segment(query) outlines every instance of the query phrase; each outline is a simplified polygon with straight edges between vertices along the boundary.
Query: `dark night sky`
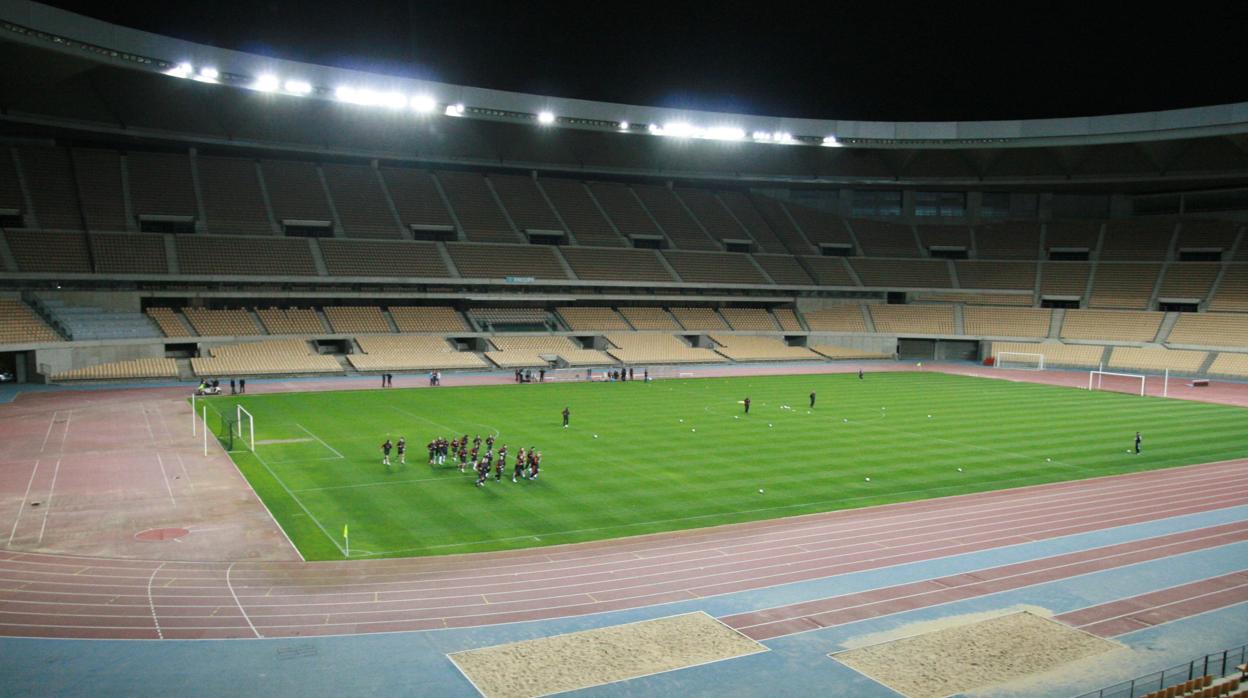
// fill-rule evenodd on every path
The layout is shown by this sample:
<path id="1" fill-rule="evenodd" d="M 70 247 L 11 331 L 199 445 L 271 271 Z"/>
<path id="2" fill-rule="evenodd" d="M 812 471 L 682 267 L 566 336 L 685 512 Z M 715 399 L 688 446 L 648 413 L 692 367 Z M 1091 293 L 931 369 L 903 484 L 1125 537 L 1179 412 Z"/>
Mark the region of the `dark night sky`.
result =
<path id="1" fill-rule="evenodd" d="M 1163 3 L 1164 14 L 1143 3 L 1024 4 L 925 3 L 919 11 L 890 3 L 786 3 L 706 1 L 685 6 L 599 0 L 576 3 L 517 0 L 495 3 L 447 0 L 394 2 L 287 0 L 161 2 L 126 0 L 110 4 L 51 0 L 50 4 L 120 24 L 203 43 L 291 59 L 483 87 L 616 102 L 773 115 L 876 120 L 971 120 L 1084 116 L 1248 101 L 1247 2 L 1210 5 Z"/>

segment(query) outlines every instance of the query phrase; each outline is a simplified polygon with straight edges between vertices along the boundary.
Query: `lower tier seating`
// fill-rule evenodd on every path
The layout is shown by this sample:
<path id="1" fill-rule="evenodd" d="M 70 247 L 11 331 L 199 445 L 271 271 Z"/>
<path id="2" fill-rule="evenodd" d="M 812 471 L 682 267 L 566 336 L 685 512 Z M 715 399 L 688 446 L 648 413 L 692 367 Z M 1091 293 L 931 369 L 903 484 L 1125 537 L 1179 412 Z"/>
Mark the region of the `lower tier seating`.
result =
<path id="1" fill-rule="evenodd" d="M 595 307 L 560 307 L 556 310 L 571 330 L 576 331 L 584 330 L 589 331 L 627 331 L 631 328 L 627 321 L 611 308 Z"/>
<path id="2" fill-rule="evenodd" d="M 778 327 L 773 317 L 766 309 L 758 308 L 722 308 L 720 313 L 734 330 L 749 331 L 776 331 Z"/>
<path id="3" fill-rule="evenodd" d="M 158 307 L 147 308 L 146 313 L 157 325 L 166 337 L 187 337 L 196 336 L 194 332 L 183 322 L 177 311 L 170 308 Z"/>
<path id="4" fill-rule="evenodd" d="M 80 380 L 108 380 L 154 378 L 167 378 L 176 379 L 178 375 L 178 367 L 175 359 L 165 358 L 142 358 L 138 359 L 99 364 L 70 370 L 52 374 L 51 379 L 55 381 Z"/>
<path id="5" fill-rule="evenodd" d="M 468 324 L 460 313 L 453 308 L 444 306 L 426 307 L 391 306 L 389 312 L 400 332 L 460 332 L 469 331 Z"/>
<path id="6" fill-rule="evenodd" d="M 556 356 L 571 366 L 594 366 L 614 363 L 611 357 L 601 351 L 584 349 L 570 338 L 561 336 L 493 336 L 490 341 L 499 350 L 486 352 L 486 356 L 499 367 L 508 368 L 543 367 L 550 364 L 543 356 Z"/>
<path id="7" fill-rule="evenodd" d="M 307 341 L 291 339 L 287 340 L 267 340 L 250 343 L 219 346 L 211 349 L 212 356 L 193 358 L 191 362 L 194 373 L 202 377 L 223 377 L 235 375 L 317 373 L 335 373 L 343 370 L 334 356 L 312 354 Z"/>
<path id="8" fill-rule="evenodd" d="M 787 345 L 781 338 L 768 336 L 713 334 L 709 338 L 720 346 L 715 351 L 735 361 L 772 361 L 817 360 L 821 357 L 806 347 Z"/>
<path id="9" fill-rule="evenodd" d="M 214 309 L 192 308 L 188 307 L 182 312 L 200 336 L 244 336 L 264 334 L 264 330 L 259 327 L 249 312 L 244 309 Z"/>
<path id="10" fill-rule="evenodd" d="M 662 308 L 644 307 L 622 307 L 618 310 L 635 330 L 672 330 L 679 331 L 681 327 L 676 322 L 672 315 Z"/>
<path id="11" fill-rule="evenodd" d="M 691 347 L 675 336 L 666 334 L 634 333 L 612 333 L 605 337 L 615 347 L 607 349 L 607 353 L 627 364 L 698 363 L 714 363 L 727 361 L 724 357 L 710 349 Z"/>
<path id="12" fill-rule="evenodd" d="M 1101 310 L 1067 310 L 1061 330 L 1061 338 L 1068 339 L 1149 342 L 1154 341 L 1165 313 Z"/>
<path id="13" fill-rule="evenodd" d="M 1154 373 L 1161 373 L 1167 370 L 1178 373 L 1189 374 L 1197 373 L 1208 357 L 1208 352 L 1200 351 L 1172 350 L 1159 348 L 1115 347 L 1112 351 L 1107 367 L 1112 370 L 1124 370 Z"/>
<path id="14" fill-rule="evenodd" d="M 1005 352 L 1043 355 L 1046 366 L 1057 366 L 1095 368 L 1100 365 L 1104 352 L 1104 347 L 1088 345 L 1073 345 L 1054 343 L 991 342 L 990 355 L 995 358 L 999 353 Z"/>
<path id="15" fill-rule="evenodd" d="M 669 311 L 685 329 L 702 331 L 725 330 L 731 329 L 717 313 L 711 308 L 673 307 Z"/>
<path id="16" fill-rule="evenodd" d="M 380 308 L 376 306 L 327 306 L 323 310 L 335 334 L 392 333 L 393 329 Z"/>
<path id="17" fill-rule="evenodd" d="M 1166 344 L 1176 344 L 1235 347 L 1248 347 L 1248 315 L 1221 313 L 1182 313 L 1166 339 Z"/>
<path id="18" fill-rule="evenodd" d="M 307 308 L 294 308 L 286 309 L 272 308 L 262 309 L 258 308 L 256 312 L 262 323 L 270 334 L 324 334 L 328 331 L 315 309 Z"/>
<path id="19" fill-rule="evenodd" d="M 0 344 L 18 344 L 62 341 L 60 336 L 24 303 L 19 300 L 0 298 Z"/>
<path id="20" fill-rule="evenodd" d="M 878 352 L 874 352 L 835 345 L 817 344 L 808 347 L 813 351 L 828 359 L 837 360 L 864 360 L 891 359 L 894 355 Z"/>
<path id="21" fill-rule="evenodd" d="M 1248 354 L 1239 353 L 1221 352 L 1216 357 L 1208 370 L 1208 374 L 1227 376 L 1238 378 L 1248 378 Z"/>
<path id="22" fill-rule="evenodd" d="M 488 364 L 476 353 L 458 351 L 443 338 L 429 335 L 384 335 L 380 336 L 363 336 L 355 339 L 364 353 L 348 355 L 347 359 L 356 370 L 367 371 L 466 369 L 487 368 Z"/>
<path id="23" fill-rule="evenodd" d="M 803 316 L 810 331 L 844 332 L 865 333 L 867 328 L 862 309 L 858 303 L 831 306 L 820 309 L 803 311 Z"/>

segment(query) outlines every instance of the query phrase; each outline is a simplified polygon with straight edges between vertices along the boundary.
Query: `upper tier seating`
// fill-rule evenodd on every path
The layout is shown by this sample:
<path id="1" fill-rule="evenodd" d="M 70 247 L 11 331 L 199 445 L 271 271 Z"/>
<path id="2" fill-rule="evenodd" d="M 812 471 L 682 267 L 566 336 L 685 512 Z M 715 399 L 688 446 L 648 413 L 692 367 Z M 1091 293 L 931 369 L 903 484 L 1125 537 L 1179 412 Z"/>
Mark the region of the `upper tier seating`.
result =
<path id="1" fill-rule="evenodd" d="M 321 166 L 322 171 L 345 235 L 349 237 L 382 238 L 401 238 L 401 232 L 387 201 L 376 171 L 369 166 L 328 163 Z"/>
<path id="2" fill-rule="evenodd" d="M 877 332 L 885 334 L 933 334 L 950 335 L 957 334 L 954 319 L 953 307 L 944 306 L 887 305 L 872 304 L 868 306 Z"/>
<path id="3" fill-rule="evenodd" d="M 681 328 L 672 316 L 664 308 L 642 307 L 622 307 L 618 310 L 636 330 L 680 330 Z"/>
<path id="4" fill-rule="evenodd" d="M 499 198 L 514 223 L 521 231 L 534 230 L 565 231 L 564 226 L 549 205 L 533 179 L 529 177 L 502 175 L 491 175 L 490 179 Z"/>
<path id="5" fill-rule="evenodd" d="M 663 232 L 657 227 L 654 221 L 640 203 L 632 190 L 627 185 L 612 183 L 590 183 L 591 193 L 621 233 L 626 236 L 633 235 L 663 236 Z"/>
<path id="6" fill-rule="evenodd" d="M 211 309 L 188 307 L 183 310 L 183 314 L 200 336 L 245 336 L 265 334 L 264 330 L 257 324 L 250 312 L 244 309 Z"/>
<path id="7" fill-rule="evenodd" d="M 735 361 L 772 361 L 817 360 L 822 357 L 805 347 L 787 345 L 782 338 L 756 335 L 735 335 L 713 334 L 709 338 L 720 346 L 715 351 Z"/>
<path id="8" fill-rule="evenodd" d="M 73 168 L 68 151 L 64 148 L 55 147 L 23 146 L 18 151 L 27 187 L 40 228 L 48 229 L 83 230 L 83 223 L 77 188 L 73 174 Z"/>
<path id="9" fill-rule="evenodd" d="M 536 330 L 554 330 L 558 327 L 543 308 L 476 308 L 468 311 L 468 314 L 477 325 L 488 331 L 502 325 L 528 327 Z M 512 329 L 503 331 L 524 331 Z"/>
<path id="10" fill-rule="evenodd" d="M 24 303 L 17 299 L 0 298 L 0 345 L 9 344 L 20 344 L 62 341 L 61 337 Z"/>
<path id="11" fill-rule="evenodd" d="M 105 233 L 93 232 L 88 237 L 96 273 L 123 274 L 168 274 L 168 260 L 163 236 L 147 233 L 134 234 L 122 233 Z"/>
<path id="12" fill-rule="evenodd" d="M 778 200 L 765 196 L 753 195 L 748 198 L 761 217 L 783 244 L 786 250 L 794 254 L 809 254 L 816 250 L 799 230 L 782 203 Z"/>
<path id="13" fill-rule="evenodd" d="M 702 228 L 715 240 L 752 241 L 752 238 L 746 230 L 729 212 L 712 192 L 704 189 L 678 188 L 673 191 L 700 223 Z"/>
<path id="14" fill-rule="evenodd" d="M 818 285 L 835 286 L 858 286 L 851 276 L 847 266 L 847 260 L 839 257 L 807 257 L 798 257 L 799 263 L 809 272 L 812 278 Z"/>
<path id="15" fill-rule="evenodd" d="M 1100 263 L 1096 269 L 1093 286 L 1088 305 L 1091 307 L 1142 310 L 1148 309 L 1151 296 L 1161 269 L 1161 264 L 1124 264 Z"/>
<path id="16" fill-rule="evenodd" d="M 1223 347 L 1248 347 L 1248 315 L 1217 313 L 1181 313 L 1166 340 L 1166 344 L 1197 345 Z"/>
<path id="17" fill-rule="evenodd" d="M 488 364 L 476 353 L 456 351 L 443 337 L 400 335 L 396 336 L 366 336 L 357 338 L 357 342 L 364 353 L 347 355 L 347 359 L 357 370 L 366 371 L 420 370 L 462 369 L 487 368 Z"/>
<path id="18" fill-rule="evenodd" d="M 874 257 L 920 257 L 920 253 L 913 230 L 910 225 L 864 219 L 856 219 L 849 222 L 861 246 L 863 255 Z"/>
<path id="19" fill-rule="evenodd" d="M 955 261 L 955 268 L 960 288 L 969 289 L 1004 289 L 1033 290 L 1038 266 L 1035 262 L 998 261 Z"/>
<path id="20" fill-rule="evenodd" d="M 307 308 L 291 308 L 287 309 L 271 308 L 257 308 L 256 312 L 268 333 L 276 335 L 295 334 L 312 335 L 328 333 L 328 329 L 323 322 L 315 309 Z"/>
<path id="21" fill-rule="evenodd" d="M 1046 262 L 1041 265 L 1041 296 L 1049 296 L 1082 297 L 1087 287 L 1087 282 L 1091 269 L 1091 262 Z"/>
<path id="22" fill-rule="evenodd" d="M 250 343 L 218 346 L 211 349 L 211 357 L 191 358 L 192 370 L 198 377 L 224 377 L 238 375 L 268 374 L 327 373 L 341 372 L 342 368 L 334 356 L 313 354 L 306 341 L 294 339 L 281 340 L 267 340 Z"/>
<path id="23" fill-rule="evenodd" d="M 592 248 L 572 246 L 562 248 L 561 252 L 579 279 L 587 280 L 612 280 L 642 282 L 675 282 L 676 280 L 662 263 L 657 250 L 618 248 Z"/>
<path id="24" fill-rule="evenodd" d="M 1083 221 L 1056 221 L 1045 224 L 1045 252 L 1057 248 L 1096 250 L 1101 226 L 1101 223 Z"/>
<path id="25" fill-rule="evenodd" d="M 1208 371 L 1208 374 L 1229 376 L 1239 378 L 1248 378 L 1248 354 L 1240 353 L 1220 352 L 1212 363 Z"/>
<path id="26" fill-rule="evenodd" d="M 1208 293 L 1221 268 L 1221 264 L 1209 262 L 1174 262 L 1166 266 L 1158 295 L 1159 300 L 1177 300 L 1181 299 L 1199 301 L 1203 301 Z"/>
<path id="27" fill-rule="evenodd" d="M 1100 310 L 1067 310 L 1060 335 L 1064 339 L 1100 340 L 1138 342 L 1153 342 L 1165 313 Z"/>
<path id="28" fill-rule="evenodd" d="M 165 153 L 130 151 L 126 156 L 129 190 L 134 214 L 138 216 L 149 215 L 165 215 L 198 218 L 199 213 L 193 183 L 190 158 L 186 153 Z"/>
<path id="29" fill-rule="evenodd" d="M 642 333 L 612 333 L 605 337 L 614 346 L 606 352 L 626 364 L 687 363 L 718 363 L 726 361 L 724 357 L 711 349 L 692 347 L 673 335 Z"/>
<path id="30" fill-rule="evenodd" d="M 891 288 L 906 287 L 949 288 L 953 285 L 949 275 L 949 266 L 945 260 L 907 260 L 854 258 L 850 262 L 864 286 Z"/>
<path id="31" fill-rule="evenodd" d="M 437 188 L 434 178 L 427 172 L 419 169 L 383 167 L 381 171 L 392 200 L 404 226 L 439 226 L 454 229 L 454 222 Z"/>
<path id="32" fill-rule="evenodd" d="M 316 165 L 310 162 L 261 160 L 261 167 L 267 192 L 273 213 L 279 224 L 288 220 L 299 220 L 333 222 L 333 216 Z"/>
<path id="33" fill-rule="evenodd" d="M 1106 221 L 1103 247 L 1100 256 L 1100 260 L 1130 260 L 1161 261 L 1166 258 L 1176 226 L 1173 220 L 1124 219 Z"/>
<path id="34" fill-rule="evenodd" d="M 965 334 L 973 336 L 1031 337 L 1043 338 L 1048 335 L 1053 312 L 1047 308 L 992 308 L 968 306 L 963 309 L 963 318 Z"/>
<path id="35" fill-rule="evenodd" d="M 1104 351 L 1104 347 L 1089 345 L 1071 345 L 1056 343 L 991 342 L 990 353 L 995 359 L 1001 352 L 1039 354 L 1043 355 L 1046 366 L 1088 367 L 1093 368 L 1100 365 Z"/>
<path id="36" fill-rule="evenodd" d="M 127 224 L 121 176 L 121 161 L 119 153 L 112 150 L 84 149 L 74 148 L 72 154 L 79 196 L 88 230 L 123 231 L 127 229 Z"/>
<path id="37" fill-rule="evenodd" d="M 737 253 L 717 252 L 705 252 L 701 253 L 672 250 L 665 250 L 662 254 L 685 282 L 749 284 L 768 284 L 768 281 L 746 255 Z"/>
<path id="38" fill-rule="evenodd" d="M 462 172 L 437 172 L 436 174 L 468 240 L 478 242 L 512 243 L 521 241 L 521 237 L 512 227 L 496 201 L 485 178 L 480 173 Z"/>
<path id="39" fill-rule="evenodd" d="M 670 312 L 685 329 L 698 331 L 717 330 L 729 330 L 730 328 L 722 318 L 712 308 L 694 307 L 671 307 Z"/>
<path id="40" fill-rule="evenodd" d="M 1004 294 L 941 292 L 922 292 L 911 295 L 911 300 L 917 302 L 961 303 L 969 305 L 994 306 L 1012 306 L 1029 307 L 1033 305 L 1033 294 Z"/>
<path id="41" fill-rule="evenodd" d="M 772 253 L 787 253 L 787 249 L 755 207 L 750 197 L 743 193 L 734 191 L 720 191 L 718 195 L 719 200 L 757 243 L 760 251 Z"/>
<path id="42" fill-rule="evenodd" d="M 862 305 L 855 303 L 847 303 L 814 310 L 803 310 L 802 314 L 808 326 L 812 332 L 832 332 L 867 333 L 867 327 L 863 314 Z"/>
<path id="43" fill-rule="evenodd" d="M 1166 370 L 1182 374 L 1196 374 L 1209 356 L 1207 351 L 1196 351 L 1172 350 L 1159 348 L 1114 347 L 1107 365 L 1109 369 L 1156 373 L 1161 373 Z"/>
<path id="44" fill-rule="evenodd" d="M 652 185 L 637 185 L 632 188 L 653 217 L 666 233 L 668 238 L 676 248 L 687 250 L 717 250 L 722 248 L 704 232 L 690 215 L 683 204 L 672 191 L 664 187 Z"/>
<path id="45" fill-rule="evenodd" d="M 1026 222 L 1005 222 L 1002 223 L 982 225 L 975 228 L 976 249 L 980 259 L 1021 259 L 1036 260 L 1038 255 L 1041 228 L 1039 224 Z"/>
<path id="46" fill-rule="evenodd" d="M 732 329 L 740 331 L 775 331 L 779 328 L 771 314 L 764 308 L 749 308 L 727 307 L 722 309 L 720 313 L 729 324 Z"/>
<path id="47" fill-rule="evenodd" d="M 141 358 L 130 360 L 105 363 L 73 369 L 52 374 L 51 379 L 55 381 L 74 380 L 109 380 L 155 378 L 178 378 L 177 360 L 169 358 Z"/>
<path id="48" fill-rule="evenodd" d="M 964 225 L 916 225 L 915 230 L 924 249 L 929 249 L 933 247 L 962 248 L 969 251 L 972 245 L 970 228 Z"/>
<path id="49" fill-rule="evenodd" d="M 822 244 L 854 245 L 854 241 L 848 229 L 844 220 L 827 212 L 792 202 L 784 202 L 779 205 L 790 213 L 807 240 L 815 246 Z"/>
<path id="50" fill-rule="evenodd" d="M 794 257 L 787 255 L 778 255 L 762 254 L 760 255 L 753 255 L 754 259 L 775 282 L 780 285 L 815 285 L 814 281 L 807 272 Z"/>
<path id="51" fill-rule="evenodd" d="M 625 246 L 625 241 L 614 229 L 595 203 L 584 184 L 574 180 L 544 178 L 537 182 L 547 195 L 565 224 L 571 231 L 579 245 L 588 246 L 620 247 Z"/>
<path id="52" fill-rule="evenodd" d="M 43 298 L 41 301 L 43 308 L 53 321 L 73 341 L 96 340 L 159 338 L 162 335 L 157 325 L 143 313 L 122 311 L 89 306 L 72 306 L 58 298 Z"/>
<path id="53" fill-rule="evenodd" d="M 273 235 L 274 230 L 269 218 L 261 191 L 255 161 L 233 158 L 199 156 L 196 161 L 208 230 L 215 233 L 254 235 Z"/>
<path id="54" fill-rule="evenodd" d="M 8 230 L 3 233 L 20 272 L 88 273 L 92 272 L 85 234 L 78 232 L 60 232 L 21 230 Z"/>
<path id="55" fill-rule="evenodd" d="M 317 269 L 308 244 L 310 240 L 298 238 L 283 238 L 263 239 L 239 237 L 209 236 L 179 236 L 177 243 L 178 260 L 181 272 L 185 274 L 287 276 L 317 276 Z"/>
<path id="56" fill-rule="evenodd" d="M 461 332 L 472 331 L 461 314 L 453 308 L 441 306 L 428 307 L 422 306 L 391 306 L 389 312 L 400 332 Z"/>
<path id="57" fill-rule="evenodd" d="M 334 333 L 339 334 L 378 333 L 393 333 L 393 329 L 380 308 L 376 306 L 326 306 L 323 311 Z"/>
<path id="58" fill-rule="evenodd" d="M 510 276 L 565 280 L 569 278 L 552 247 L 528 245 L 489 245 L 469 243 L 446 243 L 446 247 L 462 277 L 472 279 L 500 279 Z"/>
<path id="59" fill-rule="evenodd" d="M 27 210 L 24 200 L 16 167 L 11 154 L 11 149 L 7 146 L 0 146 L 0 209 L 16 210 L 20 212 Z"/>
<path id="60" fill-rule="evenodd" d="M 820 344 L 810 345 L 809 349 L 828 359 L 837 360 L 867 360 L 890 359 L 894 355 L 836 345 Z"/>
<path id="61" fill-rule="evenodd" d="M 542 355 L 555 355 L 571 366 L 594 366 L 614 363 L 611 357 L 600 351 L 583 349 L 574 341 L 567 337 L 557 336 L 493 336 L 490 341 L 499 351 L 487 351 L 486 356 L 497 365 L 504 368 L 541 367 L 549 365 Z"/>
<path id="62" fill-rule="evenodd" d="M 320 247 L 328 274 L 335 276 L 373 276 L 419 278 L 444 278 L 451 275 L 435 243 L 423 242 L 368 240 L 349 241 L 323 238 L 315 241 Z"/>
<path id="63" fill-rule="evenodd" d="M 782 331 L 789 332 L 803 332 L 804 330 L 794 311 L 787 308 L 779 308 L 772 310 L 775 318 Z"/>
<path id="64" fill-rule="evenodd" d="M 1224 274 L 1208 305 L 1209 311 L 1248 312 L 1248 265 L 1240 264 L 1233 264 L 1227 266 Z"/>
<path id="65" fill-rule="evenodd" d="M 571 330 L 576 331 L 629 331 L 633 329 L 624 318 L 610 308 L 598 307 L 560 307 L 556 310 Z"/>
<path id="66" fill-rule="evenodd" d="M 1180 230 L 1175 248 L 1176 252 L 1186 249 L 1220 249 L 1225 253 L 1230 251 L 1233 246 L 1239 226 L 1238 222 L 1215 220 L 1188 219 L 1181 222 Z"/>
<path id="67" fill-rule="evenodd" d="M 185 324 L 175 310 L 163 307 L 151 307 L 144 312 L 154 321 L 166 337 L 192 337 L 196 334 Z"/>

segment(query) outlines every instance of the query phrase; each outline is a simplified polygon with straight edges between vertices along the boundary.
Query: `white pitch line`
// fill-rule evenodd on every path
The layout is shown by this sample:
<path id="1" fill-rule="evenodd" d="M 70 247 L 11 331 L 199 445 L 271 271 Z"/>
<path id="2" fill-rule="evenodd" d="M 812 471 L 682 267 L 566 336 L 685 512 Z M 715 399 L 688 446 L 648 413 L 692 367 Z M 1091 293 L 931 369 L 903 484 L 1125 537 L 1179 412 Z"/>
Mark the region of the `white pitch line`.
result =
<path id="1" fill-rule="evenodd" d="M 319 437 L 305 427 L 295 422 L 295 425 L 337 456 L 338 459 L 345 459 L 344 455 L 329 445 Z"/>
<path id="2" fill-rule="evenodd" d="M 31 488 L 41 460 L 36 459 L 28 484 L 17 515 L 15 519 L 8 543 L 11 547 L 22 513 L 24 512 Z"/>
<path id="3" fill-rule="evenodd" d="M 40 453 L 44 452 L 52 430 L 56 420 L 56 416 L 60 412 L 55 410 L 52 414 L 49 425 L 39 451 Z"/>
<path id="4" fill-rule="evenodd" d="M 322 532 L 335 546 L 345 557 L 346 553 L 343 547 L 337 540 L 311 512 L 297 496 L 273 470 L 260 454 L 257 450 L 254 454 L 256 458 L 273 478 L 300 508 L 318 527 Z M 279 529 L 285 534 L 285 530 L 279 525 Z M 301 558 L 303 554 L 299 553 Z M 295 547 L 292 542 L 292 547 Z"/>
<path id="5" fill-rule="evenodd" d="M 147 583 L 147 594 L 149 606 L 155 627 L 158 634 L 158 638 L 163 640 L 163 633 L 160 626 L 152 594 L 152 585 L 155 577 L 165 565 L 165 562 L 161 562 L 159 566 L 152 571 Z"/>
<path id="6" fill-rule="evenodd" d="M 227 569 L 226 578 L 227 586 L 232 596 L 242 615 L 257 638 L 262 638 L 261 634 L 252 622 L 240 601 L 233 587 L 231 580 L 232 569 L 236 563 L 232 562 Z"/>
<path id="7" fill-rule="evenodd" d="M 54 469 L 54 474 L 44 509 L 44 515 L 38 538 L 35 544 L 41 544 L 44 535 L 54 493 L 55 486 L 59 472 L 59 468 L 62 460 L 58 458 L 56 465 Z"/>
<path id="8" fill-rule="evenodd" d="M 62 454 L 64 452 L 65 444 L 69 432 L 72 419 L 73 409 L 67 411 L 67 418 L 65 423 L 60 446 Z"/>
<path id="9" fill-rule="evenodd" d="M 163 459 L 160 453 L 158 451 L 156 455 L 158 462 L 158 466 L 160 469 L 165 485 L 173 506 L 177 506 L 172 488 L 163 464 Z"/>

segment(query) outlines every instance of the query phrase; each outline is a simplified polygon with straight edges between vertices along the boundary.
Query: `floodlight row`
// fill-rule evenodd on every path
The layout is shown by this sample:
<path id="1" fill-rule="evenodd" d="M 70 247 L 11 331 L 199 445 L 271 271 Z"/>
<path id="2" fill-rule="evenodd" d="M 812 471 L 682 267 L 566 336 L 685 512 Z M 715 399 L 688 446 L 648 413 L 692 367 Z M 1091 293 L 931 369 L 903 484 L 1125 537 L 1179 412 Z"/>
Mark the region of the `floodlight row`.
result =
<path id="1" fill-rule="evenodd" d="M 340 102 L 359 106 L 384 108 L 396 111 L 408 110 L 420 114 L 434 114 L 440 112 L 446 116 L 463 117 L 469 110 L 461 103 L 443 103 L 430 94 L 409 95 L 393 90 L 383 90 L 343 85 L 330 90 L 315 87 L 308 81 L 295 78 L 283 79 L 269 72 L 254 77 L 231 75 L 226 79 L 216 67 L 206 66 L 197 67 L 188 62 L 180 62 L 163 71 L 166 75 L 210 83 L 226 82 L 261 92 L 286 94 L 294 96 L 325 96 Z M 747 131 L 739 126 L 727 125 L 701 126 L 682 121 L 646 124 L 632 124 L 627 121 L 612 122 L 559 116 L 547 109 L 531 114 L 472 108 L 473 115 L 532 120 L 543 126 L 566 125 L 588 125 L 631 133 L 647 133 L 651 135 L 680 139 L 697 139 L 734 142 L 752 141 L 756 143 L 787 145 L 817 145 L 836 148 L 844 144 L 834 136 L 795 136 L 791 133 L 778 131 Z"/>

